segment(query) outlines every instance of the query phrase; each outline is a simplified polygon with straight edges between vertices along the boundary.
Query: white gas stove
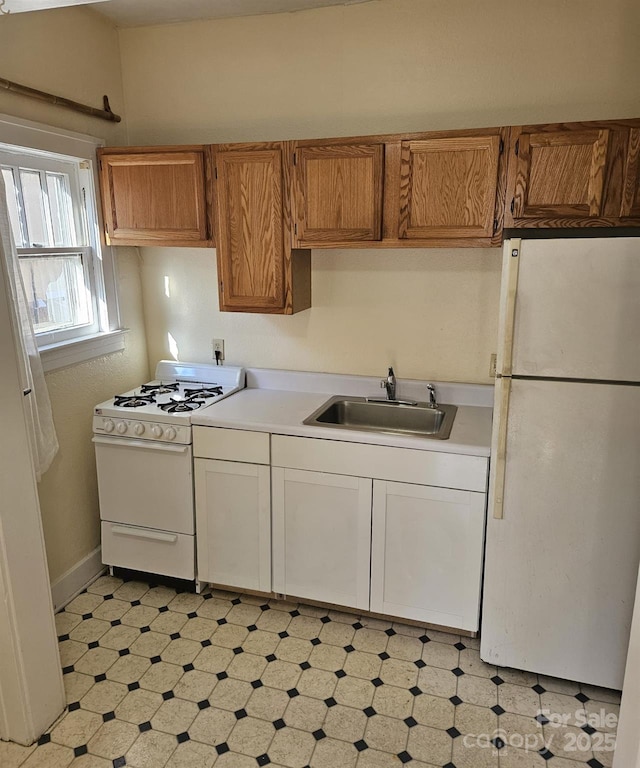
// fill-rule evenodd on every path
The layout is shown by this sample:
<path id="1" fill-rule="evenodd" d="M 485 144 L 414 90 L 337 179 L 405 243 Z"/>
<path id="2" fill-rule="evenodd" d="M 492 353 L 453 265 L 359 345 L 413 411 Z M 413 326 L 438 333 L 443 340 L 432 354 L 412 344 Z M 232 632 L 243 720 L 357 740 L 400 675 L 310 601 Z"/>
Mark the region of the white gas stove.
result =
<path id="1" fill-rule="evenodd" d="M 242 389 L 246 382 L 243 368 L 167 361 L 161 361 L 156 368 L 155 380 L 100 404 L 94 408 L 93 425 L 101 521 L 103 564 L 191 580 L 196 579 L 193 471 L 191 413 L 204 408 L 215 407 L 216 402 Z"/>
<path id="2" fill-rule="evenodd" d="M 245 380 L 244 368 L 161 361 L 157 365 L 154 380 L 99 404 L 94 410 L 93 429 L 95 434 L 129 437 L 138 439 L 183 444 L 191 443 L 190 417 L 192 412 L 211 405 L 243 388 Z"/>

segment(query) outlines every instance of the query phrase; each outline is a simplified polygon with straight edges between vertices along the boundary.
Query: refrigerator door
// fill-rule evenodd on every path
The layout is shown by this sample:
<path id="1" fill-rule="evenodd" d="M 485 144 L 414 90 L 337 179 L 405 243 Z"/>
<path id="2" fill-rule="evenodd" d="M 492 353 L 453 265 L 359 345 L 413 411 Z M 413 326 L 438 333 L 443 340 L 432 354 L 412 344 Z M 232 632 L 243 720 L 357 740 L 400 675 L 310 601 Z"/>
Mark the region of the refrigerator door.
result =
<path id="1" fill-rule="evenodd" d="M 497 370 L 505 375 L 640 382 L 640 296 L 640 238 L 580 239 L 508 241 L 505 246 L 502 306 L 502 341 Z M 512 369 L 505 368 L 505 347 L 511 344 L 508 283 L 515 270 L 516 274 L 515 316 L 513 320 Z M 512 245 L 520 243 L 518 258 L 511 256 Z"/>
<path id="2" fill-rule="evenodd" d="M 494 517 L 494 507 L 501 490 L 496 480 L 500 462 L 492 461 L 486 550 L 481 655 L 486 662 L 618 689 L 622 686 L 640 552 L 640 428 L 640 386 L 553 381 L 512 380 L 509 399 L 504 474 L 503 519 Z M 504 427 L 504 418 L 497 407 L 492 455 L 496 456 L 500 432 Z M 496 403 L 502 402 L 502 389 L 509 381 L 500 379 L 497 384 Z"/>

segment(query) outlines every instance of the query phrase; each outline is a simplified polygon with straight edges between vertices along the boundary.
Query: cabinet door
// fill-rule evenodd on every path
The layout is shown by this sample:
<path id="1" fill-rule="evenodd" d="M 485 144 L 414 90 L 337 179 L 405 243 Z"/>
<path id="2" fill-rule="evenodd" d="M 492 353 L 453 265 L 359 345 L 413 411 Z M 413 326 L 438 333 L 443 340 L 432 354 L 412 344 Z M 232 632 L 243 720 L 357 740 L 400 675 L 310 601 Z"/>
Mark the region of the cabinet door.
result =
<path id="1" fill-rule="evenodd" d="M 268 466 L 202 459 L 195 459 L 196 526 L 198 578 L 203 581 L 239 588 L 244 588 L 268 592 L 271 588 L 271 556 L 270 479 Z"/>
<path id="2" fill-rule="evenodd" d="M 375 241 L 381 239 L 383 168 L 383 144 L 332 144 L 297 147 L 294 156 L 294 181 L 296 218 L 294 238 L 300 246 L 313 246 L 358 241 Z"/>
<path id="3" fill-rule="evenodd" d="M 627 158 L 625 173 L 625 180 L 621 213 L 622 217 L 640 217 L 640 128 L 632 128 L 629 133 L 629 140 Z"/>
<path id="4" fill-rule="evenodd" d="M 502 140 L 500 135 L 436 138 L 402 142 L 400 164 L 400 201 L 399 238 L 411 240 L 446 238 L 491 238 L 499 225 L 496 214 L 499 160 L 501 152 Z"/>
<path id="5" fill-rule="evenodd" d="M 604 204 L 605 174 L 609 151 L 610 131 L 605 128 L 532 131 L 515 129 L 512 137 L 514 161 L 512 172 L 512 201 L 510 205 L 513 220 L 541 217 L 564 219 L 588 219 L 602 216 Z"/>
<path id="6" fill-rule="evenodd" d="M 372 483 L 370 479 L 278 468 L 272 469 L 273 499 L 273 590 L 282 594 L 368 610 L 369 602 Z"/>
<path id="7" fill-rule="evenodd" d="M 478 631 L 483 554 L 486 494 L 375 480 L 374 484 L 371 586 L 371 611 L 469 631 Z"/>
<path id="8" fill-rule="evenodd" d="M 217 151 L 215 157 L 217 181 L 216 196 L 218 217 L 217 248 L 219 271 L 221 309 L 261 310 L 282 311 L 285 306 L 285 253 L 283 239 L 283 176 L 281 147 L 257 150 Z"/>
<path id="9" fill-rule="evenodd" d="M 144 150 L 137 148 L 121 151 L 103 151 L 99 154 L 103 211 L 108 241 L 117 245 L 211 246 L 206 187 L 206 152 L 204 148 L 185 148 L 180 149 Z"/>

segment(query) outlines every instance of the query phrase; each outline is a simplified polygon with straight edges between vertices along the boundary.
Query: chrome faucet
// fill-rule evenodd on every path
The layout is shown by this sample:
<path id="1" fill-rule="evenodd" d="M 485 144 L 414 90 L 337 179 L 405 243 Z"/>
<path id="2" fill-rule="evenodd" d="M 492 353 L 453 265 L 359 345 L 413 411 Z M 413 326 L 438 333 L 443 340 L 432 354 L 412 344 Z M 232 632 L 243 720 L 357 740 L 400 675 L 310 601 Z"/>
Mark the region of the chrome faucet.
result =
<path id="1" fill-rule="evenodd" d="M 389 367 L 388 372 L 387 378 L 382 380 L 380 384 L 381 388 L 385 388 L 387 395 L 387 399 L 391 401 L 396 401 L 396 380 L 394 372 L 392 367 Z"/>
<path id="2" fill-rule="evenodd" d="M 428 391 L 429 397 L 429 403 L 430 407 L 435 408 L 437 407 L 436 392 L 435 386 L 430 383 L 426 385 Z"/>

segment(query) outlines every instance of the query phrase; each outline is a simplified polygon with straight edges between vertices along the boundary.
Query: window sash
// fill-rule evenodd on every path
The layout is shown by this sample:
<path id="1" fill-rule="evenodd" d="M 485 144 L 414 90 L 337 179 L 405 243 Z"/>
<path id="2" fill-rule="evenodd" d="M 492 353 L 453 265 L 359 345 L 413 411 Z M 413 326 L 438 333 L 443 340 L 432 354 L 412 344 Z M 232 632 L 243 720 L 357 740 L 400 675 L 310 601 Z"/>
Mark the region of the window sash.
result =
<path id="1" fill-rule="evenodd" d="M 20 241 L 16 240 L 17 247 L 73 247 L 90 244 L 89 234 L 86 226 L 87 219 L 84 202 L 85 195 L 80 180 L 79 160 L 75 162 L 64 161 L 55 158 L 8 151 L 0 147 L 0 167 L 11 174 L 15 192 L 15 201 L 18 213 Z M 37 173 L 39 180 L 40 212 L 48 243 L 34 244 L 34 233 L 30 231 L 27 207 L 25 203 L 24 176 Z M 53 176 L 63 176 L 71 204 L 71 211 L 65 211 L 66 229 L 69 236 L 65 242 L 56 242 L 54 218 L 49 180 Z"/>
<path id="2" fill-rule="evenodd" d="M 32 258 L 41 258 L 80 255 L 82 258 L 83 278 L 81 287 L 86 293 L 85 299 L 90 313 L 90 321 L 59 328 L 48 331 L 36 331 L 36 338 L 39 347 L 46 346 L 98 333 L 101 329 L 96 286 L 97 282 L 96 267 L 96 261 L 91 247 L 76 247 L 74 248 L 21 248 L 17 249 L 20 261 Z M 29 286 L 24 286 L 28 297 L 29 295 Z"/>

